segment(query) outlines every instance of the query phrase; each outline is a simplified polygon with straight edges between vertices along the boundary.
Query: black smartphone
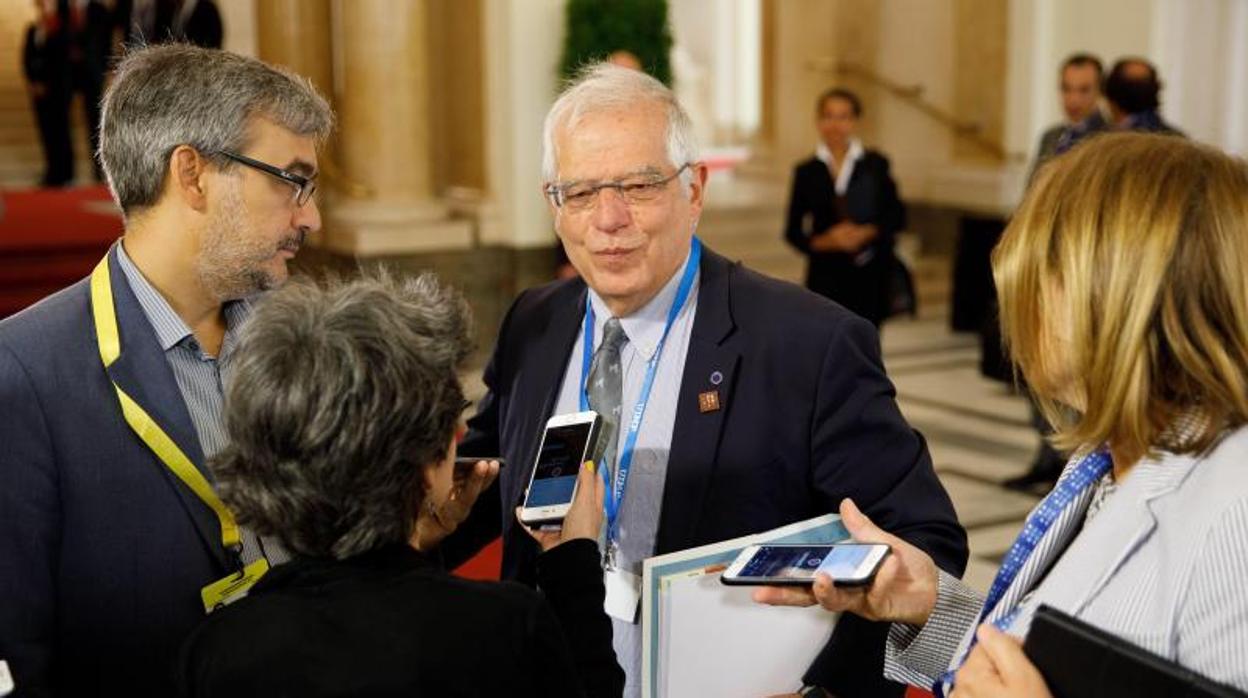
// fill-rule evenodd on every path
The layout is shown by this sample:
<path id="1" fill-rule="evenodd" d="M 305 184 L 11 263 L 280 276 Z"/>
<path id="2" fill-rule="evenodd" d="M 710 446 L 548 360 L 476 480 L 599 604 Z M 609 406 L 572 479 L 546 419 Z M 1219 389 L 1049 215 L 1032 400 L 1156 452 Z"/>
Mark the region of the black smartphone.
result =
<path id="1" fill-rule="evenodd" d="M 498 461 L 500 470 L 505 466 L 505 462 L 503 458 L 498 456 L 488 457 L 474 457 L 465 456 L 461 457 L 456 457 L 453 466 L 453 477 L 457 480 L 466 478 L 471 474 L 476 463 L 483 460 L 488 461 Z"/>
<path id="2" fill-rule="evenodd" d="M 498 461 L 500 469 L 506 466 L 506 460 L 500 456 L 472 457 L 471 456 L 455 457 L 454 467 L 458 470 L 472 468 L 478 461 Z"/>

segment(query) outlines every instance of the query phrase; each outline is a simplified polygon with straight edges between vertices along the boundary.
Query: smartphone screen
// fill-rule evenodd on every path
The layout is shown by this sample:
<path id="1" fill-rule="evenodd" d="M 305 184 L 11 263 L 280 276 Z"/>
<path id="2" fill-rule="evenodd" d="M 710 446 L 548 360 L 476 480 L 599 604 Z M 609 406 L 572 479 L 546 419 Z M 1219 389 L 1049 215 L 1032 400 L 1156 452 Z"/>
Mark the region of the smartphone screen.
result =
<path id="1" fill-rule="evenodd" d="M 566 504 L 572 500 L 579 471 L 593 424 L 588 422 L 552 427 L 547 430 L 536 465 L 525 508 L 533 508 Z"/>
<path id="2" fill-rule="evenodd" d="M 798 580 L 813 580 L 816 573 L 822 572 L 834 580 L 852 578 L 874 547 L 869 545 L 841 545 L 837 546 L 814 545 L 810 546 L 762 546 L 742 568 L 738 576 L 749 578 L 764 578 Z"/>

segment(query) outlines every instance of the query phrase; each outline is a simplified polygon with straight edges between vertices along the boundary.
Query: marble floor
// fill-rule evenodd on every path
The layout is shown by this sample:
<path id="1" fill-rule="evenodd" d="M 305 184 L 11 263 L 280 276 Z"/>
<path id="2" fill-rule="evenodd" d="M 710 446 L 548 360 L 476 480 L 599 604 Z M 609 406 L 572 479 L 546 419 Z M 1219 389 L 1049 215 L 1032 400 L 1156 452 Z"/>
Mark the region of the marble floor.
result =
<path id="1" fill-rule="evenodd" d="M 926 437 L 937 473 L 951 496 L 960 520 L 968 532 L 971 558 L 964 580 L 985 593 L 1000 562 L 1038 497 L 1003 489 L 999 483 L 1026 470 L 1040 439 L 1029 423 L 1027 402 L 1008 386 L 980 375 L 978 368 L 979 352 L 977 336 L 951 333 L 944 313 L 935 309 L 917 320 L 895 320 L 885 325 L 881 338 L 886 369 L 896 385 L 899 405 L 908 422 Z"/>

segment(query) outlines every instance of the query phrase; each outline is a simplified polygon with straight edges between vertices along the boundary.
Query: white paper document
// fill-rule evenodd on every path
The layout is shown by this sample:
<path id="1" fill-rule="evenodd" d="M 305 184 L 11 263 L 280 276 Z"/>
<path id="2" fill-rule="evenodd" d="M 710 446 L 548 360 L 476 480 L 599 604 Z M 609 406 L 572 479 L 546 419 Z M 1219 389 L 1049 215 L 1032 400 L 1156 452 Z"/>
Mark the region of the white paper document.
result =
<path id="1" fill-rule="evenodd" d="M 771 531 L 647 559 L 643 566 L 642 632 L 643 636 L 642 694 L 644 698 L 672 698 L 695 695 L 751 698 L 796 690 L 804 672 L 826 643 L 838 617 L 818 607 L 804 609 L 761 606 L 750 601 L 751 587 L 730 587 L 720 584 L 718 571 L 707 573 L 706 568 L 730 563 L 745 546 L 766 543 L 812 544 L 841 542 L 849 538 L 837 515 L 828 515 Z"/>

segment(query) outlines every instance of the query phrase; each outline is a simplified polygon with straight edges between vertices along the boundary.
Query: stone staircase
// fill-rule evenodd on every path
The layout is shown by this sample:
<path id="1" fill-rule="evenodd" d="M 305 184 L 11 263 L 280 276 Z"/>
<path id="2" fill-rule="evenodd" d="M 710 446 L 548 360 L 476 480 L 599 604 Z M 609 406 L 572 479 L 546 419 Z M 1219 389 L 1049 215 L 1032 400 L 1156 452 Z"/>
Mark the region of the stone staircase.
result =
<path id="1" fill-rule="evenodd" d="M 716 174 L 708 184 L 707 202 L 699 227 L 699 236 L 715 251 L 731 259 L 739 260 L 754 270 L 801 285 L 805 269 L 805 259 L 785 243 L 782 238 L 787 197 L 787 178 L 752 172 L 737 175 Z M 921 317 L 942 317 L 946 314 L 951 288 L 951 261 L 946 255 L 923 254 L 920 231 L 902 234 L 898 242 L 898 253 L 908 264 L 915 278 Z"/>

